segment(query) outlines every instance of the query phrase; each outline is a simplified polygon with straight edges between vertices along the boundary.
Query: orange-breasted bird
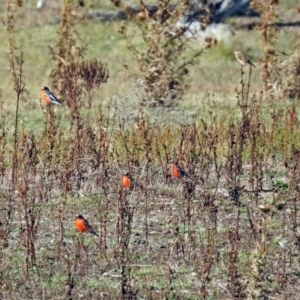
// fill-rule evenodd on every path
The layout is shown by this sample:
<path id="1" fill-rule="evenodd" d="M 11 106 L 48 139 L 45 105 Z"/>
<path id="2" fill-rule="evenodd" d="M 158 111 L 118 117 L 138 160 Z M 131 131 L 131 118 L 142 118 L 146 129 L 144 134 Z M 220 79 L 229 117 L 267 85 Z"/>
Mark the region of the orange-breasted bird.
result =
<path id="1" fill-rule="evenodd" d="M 189 177 L 185 171 L 181 168 L 177 162 L 171 164 L 171 171 L 172 175 L 176 178 L 189 178 Z"/>
<path id="2" fill-rule="evenodd" d="M 129 174 L 128 172 L 125 172 L 122 177 L 122 181 L 123 187 L 128 189 L 132 190 L 134 186 L 133 185 L 133 180 Z"/>
<path id="3" fill-rule="evenodd" d="M 78 231 L 83 232 L 89 232 L 94 235 L 99 236 L 93 229 L 85 218 L 81 215 L 76 215 L 75 221 L 75 225 Z"/>
<path id="4" fill-rule="evenodd" d="M 41 97 L 44 103 L 48 106 L 52 104 L 56 104 L 62 106 L 64 105 L 54 96 L 54 95 L 50 90 L 48 87 L 44 86 L 41 90 Z"/>

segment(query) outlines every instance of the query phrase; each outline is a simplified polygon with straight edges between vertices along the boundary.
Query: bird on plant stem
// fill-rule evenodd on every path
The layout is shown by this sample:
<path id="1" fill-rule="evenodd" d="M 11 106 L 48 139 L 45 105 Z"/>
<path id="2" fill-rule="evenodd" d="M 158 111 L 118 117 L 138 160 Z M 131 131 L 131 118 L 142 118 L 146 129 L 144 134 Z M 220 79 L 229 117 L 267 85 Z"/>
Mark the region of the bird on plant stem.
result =
<path id="1" fill-rule="evenodd" d="M 242 51 L 236 49 L 236 50 L 233 51 L 237 60 L 242 66 L 246 64 L 250 64 L 249 65 L 254 67 L 256 66 L 250 61 L 250 59 L 243 54 Z"/>
<path id="2" fill-rule="evenodd" d="M 88 221 L 81 215 L 76 215 L 75 221 L 75 225 L 78 231 L 83 232 L 88 232 L 94 235 L 99 236 L 93 229 L 90 225 Z"/>
<path id="3" fill-rule="evenodd" d="M 171 163 L 171 172 L 173 176 L 173 177 L 178 178 L 186 178 L 186 179 L 190 177 L 186 173 L 183 168 L 181 168 L 177 162 L 173 162 L 175 163 Z"/>
<path id="4" fill-rule="evenodd" d="M 130 176 L 128 172 L 125 172 L 122 177 L 122 184 L 124 188 L 132 190 L 134 186 L 133 184 L 133 180 L 131 176 Z"/>
<path id="5" fill-rule="evenodd" d="M 63 106 L 63 105 L 54 95 L 50 90 L 48 87 L 44 86 L 41 90 L 41 97 L 44 103 L 48 106 L 53 104 L 57 104 L 58 105 Z"/>

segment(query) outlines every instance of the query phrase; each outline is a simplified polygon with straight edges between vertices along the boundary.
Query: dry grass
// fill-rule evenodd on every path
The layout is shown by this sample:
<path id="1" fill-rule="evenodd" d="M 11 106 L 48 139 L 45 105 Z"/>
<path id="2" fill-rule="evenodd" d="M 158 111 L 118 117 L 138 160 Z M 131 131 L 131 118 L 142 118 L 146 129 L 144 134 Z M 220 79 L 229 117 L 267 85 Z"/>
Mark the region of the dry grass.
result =
<path id="1" fill-rule="evenodd" d="M 66 28 L 43 23 L 40 14 L 24 13 L 33 2 L 11 11 L 8 32 L 12 42 L 8 49 L 3 42 L 1 50 L 12 53 L 10 57 L 1 56 L 2 69 L 0 117 L 0 235 L 1 299 L 201 299 L 297 299 L 299 292 L 299 184 L 300 140 L 297 101 L 259 92 L 264 89 L 260 79 L 263 71 L 259 62 L 263 53 L 261 46 L 253 47 L 253 42 L 261 38 L 261 32 L 247 32 L 246 42 L 242 31 L 228 44 L 221 44 L 201 55 L 199 63 L 189 67 L 193 80 L 178 106 L 166 108 L 141 106 L 145 93 L 133 84 L 140 66 L 130 55 L 125 42 L 117 32 L 118 25 L 74 20 L 70 14 L 66 19 L 70 40 L 64 44 L 62 38 Z M 52 81 L 66 107 L 46 108 L 40 104 L 39 87 Z M 230 52 L 239 43 L 258 66 L 255 70 L 241 69 Z M 99 238 L 75 232 L 74 215 L 83 214 L 99 234 Z M 295 36 L 276 32 L 272 41 L 276 47 L 293 49 L 296 42 Z M 187 181 L 171 177 L 169 162 L 177 160 L 191 178 Z M 129 192 L 121 187 L 121 174 L 128 170 L 135 180 L 135 189 Z M 57 56 L 51 57 L 48 45 L 53 47 L 52 55 L 65 47 L 67 64 L 58 65 Z M 135 36 L 135 47 L 144 47 L 143 38 Z M 129 23 L 128 34 L 133 36 L 138 31 Z M 21 14 L 28 25 L 20 30 Z M 187 48 L 186 57 L 192 57 L 194 50 Z M 0 29 L 2 40 L 7 40 L 7 33 Z M 278 64 L 285 55 L 278 51 Z M 86 45 L 86 52 L 75 52 Z M 123 63 L 131 67 L 125 72 Z"/>

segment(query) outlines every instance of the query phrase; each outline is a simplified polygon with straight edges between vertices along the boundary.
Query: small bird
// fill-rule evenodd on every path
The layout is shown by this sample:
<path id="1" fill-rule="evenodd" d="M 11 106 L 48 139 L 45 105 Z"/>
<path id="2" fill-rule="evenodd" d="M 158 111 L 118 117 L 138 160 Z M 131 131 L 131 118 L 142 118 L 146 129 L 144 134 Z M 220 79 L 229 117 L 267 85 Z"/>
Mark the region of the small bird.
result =
<path id="1" fill-rule="evenodd" d="M 171 171 L 172 175 L 176 178 L 189 178 L 189 177 L 185 171 L 181 168 L 177 162 L 171 164 Z"/>
<path id="2" fill-rule="evenodd" d="M 255 67 L 255 65 L 251 62 L 249 58 L 248 58 L 239 50 L 235 50 L 233 51 L 234 53 L 236 58 L 241 65 L 249 64 L 251 66 Z"/>
<path id="3" fill-rule="evenodd" d="M 42 99 L 47 106 L 51 105 L 52 104 L 56 104 L 62 106 L 64 105 L 54 96 L 54 95 L 50 90 L 48 87 L 44 86 L 41 90 L 41 95 Z"/>
<path id="4" fill-rule="evenodd" d="M 123 187 L 128 189 L 132 190 L 134 186 L 133 185 L 133 180 L 129 174 L 128 172 L 125 172 L 122 177 L 122 181 Z"/>
<path id="5" fill-rule="evenodd" d="M 75 221 L 75 225 L 78 231 L 83 232 L 89 232 L 94 235 L 99 236 L 93 229 L 85 218 L 81 215 L 76 215 Z"/>

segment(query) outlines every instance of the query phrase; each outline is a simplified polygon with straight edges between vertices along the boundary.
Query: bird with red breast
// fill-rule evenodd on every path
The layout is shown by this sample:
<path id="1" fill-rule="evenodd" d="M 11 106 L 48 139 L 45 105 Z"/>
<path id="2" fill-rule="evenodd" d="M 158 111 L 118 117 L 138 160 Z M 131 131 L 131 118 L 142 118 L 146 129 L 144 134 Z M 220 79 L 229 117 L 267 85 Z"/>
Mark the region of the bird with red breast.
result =
<path id="1" fill-rule="evenodd" d="M 56 104 L 62 106 L 64 106 L 61 101 L 60 102 L 57 98 L 51 91 L 47 86 L 43 86 L 41 90 L 41 97 L 43 101 L 46 105 L 47 106 L 51 106 L 49 105 Z"/>
<path id="2" fill-rule="evenodd" d="M 75 225 L 76 229 L 80 232 L 88 232 L 94 235 L 99 236 L 93 229 L 87 220 L 81 215 L 76 215 L 75 220 Z"/>
<path id="3" fill-rule="evenodd" d="M 175 163 L 171 163 L 171 173 L 173 177 L 178 178 L 189 178 L 188 174 L 185 171 L 178 163 L 179 162 L 173 162 Z"/>
<path id="4" fill-rule="evenodd" d="M 123 176 L 122 177 L 122 183 L 123 187 L 127 189 L 132 190 L 134 186 L 133 184 L 133 180 L 129 173 L 128 172 L 124 172 Z"/>

